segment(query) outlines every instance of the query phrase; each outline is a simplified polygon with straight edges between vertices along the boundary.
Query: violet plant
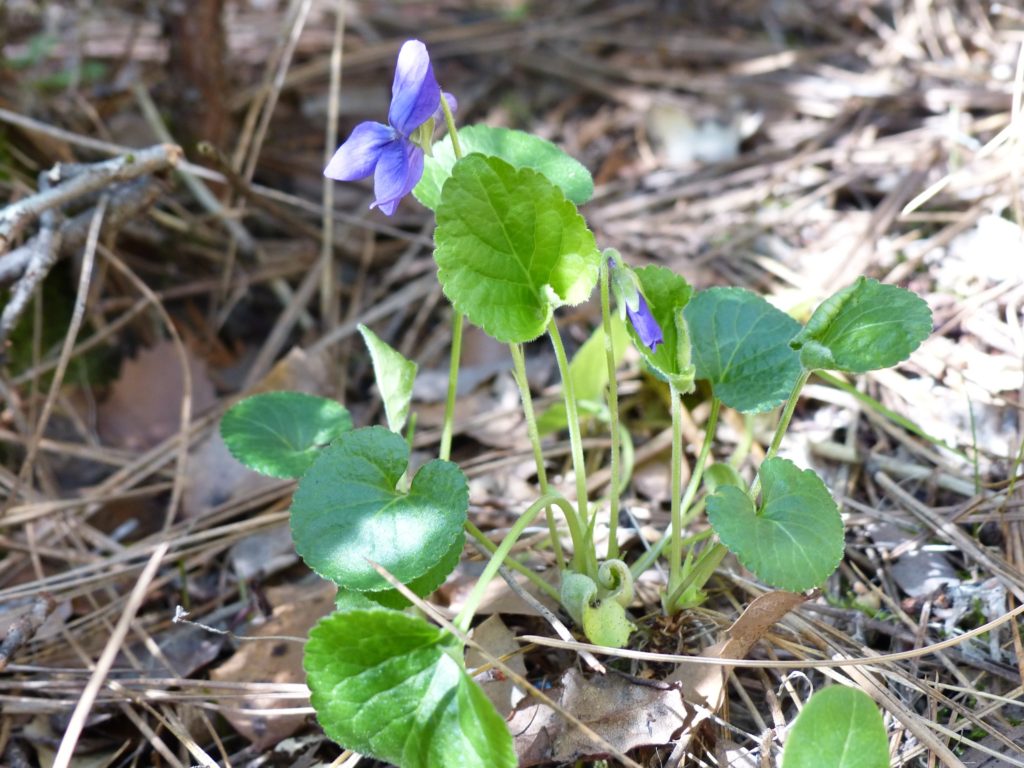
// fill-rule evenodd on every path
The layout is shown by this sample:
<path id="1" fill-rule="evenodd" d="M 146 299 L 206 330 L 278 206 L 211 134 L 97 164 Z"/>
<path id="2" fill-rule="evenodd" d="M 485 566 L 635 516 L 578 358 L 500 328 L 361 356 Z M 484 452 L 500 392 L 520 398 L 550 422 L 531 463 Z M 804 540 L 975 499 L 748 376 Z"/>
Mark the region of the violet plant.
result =
<path id="1" fill-rule="evenodd" d="M 836 503 L 818 475 L 776 455 L 806 381 L 815 369 L 859 373 L 904 361 L 931 330 L 931 317 L 925 302 L 908 291 L 862 277 L 818 306 L 805 326 L 745 288 L 711 288 L 696 293 L 681 275 L 658 265 L 633 270 L 614 249 L 600 250 L 578 207 L 591 197 L 594 184 L 585 168 L 552 144 L 523 132 L 477 125 L 455 130 L 452 98 L 442 94 L 423 43 L 409 40 L 399 52 L 388 124 L 368 122 L 357 126 L 324 172 L 345 182 L 374 175 L 374 206 L 389 216 L 410 193 L 434 213 L 437 277 L 454 310 L 449 385 L 439 456 L 410 476 L 407 425 L 416 366 L 363 326 L 388 424 L 355 429 L 345 408 L 335 401 L 284 391 L 244 399 L 226 414 L 220 427 L 228 447 L 245 465 L 269 475 L 299 479 L 291 509 L 291 531 L 297 551 L 314 571 L 339 585 L 338 610 L 313 628 L 304 654 L 312 701 L 325 733 L 349 749 L 403 766 L 514 766 L 515 756 L 507 726 L 467 672 L 463 658 L 466 632 L 488 584 L 503 563 L 518 570 L 556 599 L 592 643 L 615 647 L 626 645 L 634 628 L 629 612 L 635 578 L 663 557 L 669 569 L 662 605 L 668 614 L 702 602 L 704 587 L 728 551 L 771 588 L 800 591 L 821 585 L 837 567 L 843 554 L 843 524 Z M 539 493 L 497 547 L 469 521 L 467 479 L 450 457 L 463 317 L 509 347 L 537 469 Z M 658 545 L 627 564 L 617 545 L 618 501 L 628 469 L 628 437 L 618 421 L 615 336 L 621 336 L 622 320 L 647 369 L 668 387 L 672 424 L 670 528 Z M 554 348 L 565 403 L 552 419 L 569 434 L 576 497 L 572 499 L 552 488 L 526 374 L 524 345 L 546 335 Z M 722 405 L 747 414 L 783 407 L 770 446 L 750 486 L 734 472 L 712 472 L 714 483 L 703 482 Z M 409 601 L 382 572 L 414 594 L 425 597 L 439 587 L 458 563 L 467 534 L 493 554 L 449 632 L 406 610 Z M 608 392 L 603 412 L 612 439 L 610 488 L 605 499 L 589 498 L 577 391 L 594 379 Z M 554 313 L 589 300 L 597 287 L 602 313 L 593 348 L 605 357 L 603 369 L 590 366 L 582 377 L 566 354 Z M 561 576 L 559 589 L 507 557 L 518 536 L 543 513 Z M 704 440 L 683 490 L 682 408 L 697 382 L 704 382 L 712 402 Z M 684 532 L 704 507 L 711 527 L 684 540 Z M 607 551 L 598 553 L 594 535 L 599 519 L 609 528 Z M 434 143 L 435 120 L 443 115 L 448 135 Z M 573 551 L 563 552 L 560 540 L 567 529 Z"/>

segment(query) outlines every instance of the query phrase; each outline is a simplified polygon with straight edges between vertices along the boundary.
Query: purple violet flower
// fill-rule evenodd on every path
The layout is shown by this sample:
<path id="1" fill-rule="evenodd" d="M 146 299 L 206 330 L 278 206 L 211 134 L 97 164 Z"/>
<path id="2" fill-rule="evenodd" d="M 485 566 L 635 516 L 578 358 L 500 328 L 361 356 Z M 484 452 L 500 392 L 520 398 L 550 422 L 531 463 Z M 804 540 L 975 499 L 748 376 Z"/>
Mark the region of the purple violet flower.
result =
<path id="1" fill-rule="evenodd" d="M 379 207 L 384 214 L 392 216 L 401 199 L 411 192 L 423 175 L 424 149 L 410 139 L 415 131 L 439 112 L 441 95 L 425 45 L 416 39 L 403 43 L 398 56 L 387 125 L 370 121 L 359 124 L 336 152 L 323 172 L 325 176 L 340 181 L 355 181 L 373 174 L 375 199 L 370 208 Z M 444 94 L 450 105 L 454 105 L 454 99 Z"/>
<path id="2" fill-rule="evenodd" d="M 638 305 L 636 310 L 631 309 L 627 302 L 626 309 L 627 315 L 637 334 L 641 340 L 652 352 L 656 351 L 657 346 L 664 342 L 662 330 L 650 310 L 642 294 L 637 293 Z"/>
<path id="3" fill-rule="evenodd" d="M 629 320 L 641 341 L 653 354 L 659 344 L 665 343 L 663 333 L 639 288 L 638 279 L 633 271 L 623 264 L 619 251 L 610 248 L 604 251 L 610 272 L 611 289 L 615 295 L 621 311 L 623 307 Z"/>

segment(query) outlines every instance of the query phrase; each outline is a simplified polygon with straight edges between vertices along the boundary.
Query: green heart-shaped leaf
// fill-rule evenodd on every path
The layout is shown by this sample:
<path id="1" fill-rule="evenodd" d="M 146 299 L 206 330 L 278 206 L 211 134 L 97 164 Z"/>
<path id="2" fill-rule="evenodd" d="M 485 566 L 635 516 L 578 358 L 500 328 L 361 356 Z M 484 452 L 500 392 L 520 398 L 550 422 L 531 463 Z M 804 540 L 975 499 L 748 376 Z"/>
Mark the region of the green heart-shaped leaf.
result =
<path id="1" fill-rule="evenodd" d="M 407 584 L 407 588 L 420 597 L 425 597 L 441 586 L 457 566 L 463 552 L 464 540 L 460 538 L 455 543 L 450 550 L 438 563 L 425 573 Z M 402 609 L 412 604 L 398 589 L 385 590 L 362 593 L 375 603 L 387 608 Z"/>
<path id="2" fill-rule="evenodd" d="M 350 750 L 405 768 L 514 768 L 516 761 L 511 736 L 503 720 L 454 655 L 459 650 L 454 638 L 417 617 L 383 609 L 346 611 L 323 618 L 312 630 L 305 648 L 304 663 L 316 716 L 328 736 Z"/>
<path id="3" fill-rule="evenodd" d="M 873 700 L 865 692 L 840 685 L 833 685 L 815 692 L 798 716 L 787 736 L 782 761 L 782 768 L 886 768 L 890 765 L 887 732 L 882 718 Z"/>
<path id="4" fill-rule="evenodd" d="M 482 125 L 471 125 L 458 130 L 460 146 L 464 157 L 474 153 L 499 158 L 516 168 L 530 168 L 542 174 L 552 183 L 561 188 L 566 198 L 580 206 L 593 196 L 594 187 L 591 175 L 583 165 L 550 142 L 522 131 Z M 425 207 L 435 210 L 440 202 L 442 188 L 449 177 L 456 161 L 450 136 L 447 136 L 432 147 L 433 156 L 425 158 L 423 177 L 412 192 Z"/>
<path id="5" fill-rule="evenodd" d="M 906 359 L 932 331 L 932 316 L 926 302 L 914 293 L 896 286 L 861 277 L 853 284 L 836 293 L 817 308 L 805 327 L 791 342 L 793 348 L 799 351 L 802 364 L 807 369 L 838 370 L 853 373 L 858 373 L 889 367 Z"/>
<path id="6" fill-rule="evenodd" d="M 383 341 L 371 329 L 359 323 L 358 328 L 370 352 L 376 381 L 384 406 L 389 429 L 395 432 L 401 432 L 408 418 L 414 381 L 417 371 L 417 363 L 408 360 L 399 352 Z"/>
<path id="7" fill-rule="evenodd" d="M 468 490 L 465 476 L 454 463 L 437 460 L 429 462 L 418 471 L 407 493 L 395 489 L 407 467 L 410 448 L 400 436 L 381 427 L 369 427 L 344 434 L 319 456 L 300 482 L 291 504 L 291 530 L 297 552 L 314 571 L 344 588 L 359 591 L 391 590 L 391 586 L 371 565 L 377 563 L 406 585 L 434 568 L 462 538 L 468 505 Z"/>
<path id="8" fill-rule="evenodd" d="M 742 564 L 770 586 L 791 591 L 801 591 L 820 585 L 838 566 L 844 550 L 844 528 L 836 504 L 821 479 L 811 470 L 802 471 L 789 460 L 774 457 L 764 461 L 759 470 L 762 486 L 762 500 L 759 510 L 744 491 L 732 485 L 721 486 L 707 500 L 708 519 L 723 544 L 738 557 Z"/>
<path id="9" fill-rule="evenodd" d="M 265 475 L 281 478 L 298 478 L 304 473 L 328 444 L 343 433 L 352 429 L 352 420 L 346 408 L 336 401 L 297 392 L 280 391 L 254 395 L 239 402 L 224 414 L 220 427 L 222 437 L 233 456 L 248 467 Z"/>
<path id="10" fill-rule="evenodd" d="M 528 169 L 516 169 L 500 159 L 473 154 L 456 163 L 451 178 L 445 183 L 437 213 L 435 258 L 439 268 L 438 277 L 446 294 L 459 312 L 494 338 L 507 343 L 529 342 L 544 332 L 555 308 L 585 302 L 597 281 L 599 256 L 592 234 L 572 203 L 545 176 Z"/>
<path id="11" fill-rule="evenodd" d="M 664 342 L 652 352 L 642 341 L 631 324 L 627 323 L 628 330 L 637 348 L 651 367 L 675 386 L 678 391 L 686 393 L 692 389 L 695 373 L 692 359 L 690 338 L 683 312 L 693 293 L 693 289 L 683 277 L 664 267 L 653 265 L 634 270 L 651 312 L 662 331 Z"/>
<path id="12" fill-rule="evenodd" d="M 697 378 L 708 380 L 716 397 L 728 406 L 743 412 L 760 412 L 777 406 L 788 397 L 801 373 L 800 359 L 788 344 L 800 328 L 799 323 L 757 295 L 744 289 L 718 287 L 698 292 L 685 308 L 684 315 L 689 327 Z"/>

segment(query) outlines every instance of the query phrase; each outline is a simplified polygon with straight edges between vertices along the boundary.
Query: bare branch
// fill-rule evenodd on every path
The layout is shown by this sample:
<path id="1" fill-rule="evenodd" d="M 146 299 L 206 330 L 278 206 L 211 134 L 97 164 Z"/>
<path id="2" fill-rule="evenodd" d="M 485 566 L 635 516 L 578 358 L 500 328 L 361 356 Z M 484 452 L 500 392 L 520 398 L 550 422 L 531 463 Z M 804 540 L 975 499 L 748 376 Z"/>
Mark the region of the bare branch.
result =
<path id="1" fill-rule="evenodd" d="M 10 205 L 0 211 L 0 254 L 8 249 L 11 241 L 27 224 L 47 211 L 104 188 L 115 182 L 126 181 L 174 167 L 182 157 L 181 147 L 168 144 L 162 144 L 89 166 L 73 165 L 72 178 L 68 180 L 59 163 L 48 173 L 52 187 Z"/>

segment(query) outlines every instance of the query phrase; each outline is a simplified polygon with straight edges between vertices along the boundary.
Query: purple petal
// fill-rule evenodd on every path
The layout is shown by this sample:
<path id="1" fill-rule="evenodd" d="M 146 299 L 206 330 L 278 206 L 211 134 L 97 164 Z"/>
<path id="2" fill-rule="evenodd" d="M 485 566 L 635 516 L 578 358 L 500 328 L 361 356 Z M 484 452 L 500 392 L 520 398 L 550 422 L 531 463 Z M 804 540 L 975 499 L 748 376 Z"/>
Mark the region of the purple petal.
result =
<path id="1" fill-rule="evenodd" d="M 422 149 L 408 141 L 400 140 L 388 146 L 382 151 L 374 173 L 374 181 L 375 201 L 371 207 L 378 207 L 387 215 L 392 215 L 401 199 L 411 192 L 422 176 L 424 163 Z"/>
<path id="2" fill-rule="evenodd" d="M 640 294 L 638 307 L 635 312 L 627 307 L 627 315 L 642 343 L 649 348 L 651 352 L 656 351 L 656 347 L 664 341 L 662 330 L 653 316 L 642 294 Z"/>
<path id="3" fill-rule="evenodd" d="M 417 40 L 410 40 L 403 45 L 399 53 L 392 91 L 392 101 L 389 113 L 389 124 L 403 136 L 408 137 L 417 128 L 431 118 L 440 103 L 440 90 L 432 69 L 425 45 Z"/>
<path id="4" fill-rule="evenodd" d="M 336 152 L 325 169 L 324 176 L 341 181 L 352 181 L 364 178 L 373 173 L 381 155 L 389 144 L 396 143 L 398 138 L 393 129 L 388 126 L 373 122 L 363 122 L 356 127 L 347 139 Z"/>

